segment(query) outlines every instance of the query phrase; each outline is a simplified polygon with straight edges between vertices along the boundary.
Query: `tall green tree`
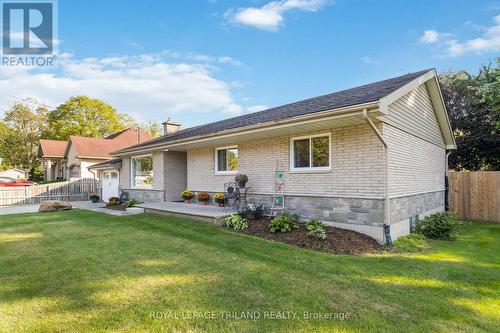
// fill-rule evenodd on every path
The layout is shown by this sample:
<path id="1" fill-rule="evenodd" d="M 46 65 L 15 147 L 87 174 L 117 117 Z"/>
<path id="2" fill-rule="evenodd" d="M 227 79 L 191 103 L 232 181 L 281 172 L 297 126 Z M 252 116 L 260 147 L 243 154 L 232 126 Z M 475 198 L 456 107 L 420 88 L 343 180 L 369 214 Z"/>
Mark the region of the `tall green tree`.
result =
<path id="1" fill-rule="evenodd" d="M 3 124 L 0 129 L 2 133 L 0 137 L 0 153 L 3 163 L 24 168 L 30 168 L 37 163 L 37 149 L 40 137 L 47 127 L 47 116 L 48 110 L 44 107 L 39 107 L 33 110 L 28 104 L 16 103 L 5 113 Z"/>
<path id="2" fill-rule="evenodd" d="M 457 150 L 450 154 L 449 163 L 451 169 L 458 170 L 500 170 L 500 57 L 495 62 L 481 67 L 477 75 L 472 75 L 464 71 L 443 73 L 440 77 L 440 81 L 444 99 L 452 127 L 454 131 L 457 143 Z"/>
<path id="3" fill-rule="evenodd" d="M 104 137 L 118 131 L 125 129 L 126 125 L 123 119 L 123 115 L 121 115 L 111 106 L 97 99 L 90 98 L 86 96 L 76 96 L 71 98 L 59 106 L 49 114 L 49 127 L 45 137 L 60 140 L 66 140 L 72 135 L 91 137 Z"/>

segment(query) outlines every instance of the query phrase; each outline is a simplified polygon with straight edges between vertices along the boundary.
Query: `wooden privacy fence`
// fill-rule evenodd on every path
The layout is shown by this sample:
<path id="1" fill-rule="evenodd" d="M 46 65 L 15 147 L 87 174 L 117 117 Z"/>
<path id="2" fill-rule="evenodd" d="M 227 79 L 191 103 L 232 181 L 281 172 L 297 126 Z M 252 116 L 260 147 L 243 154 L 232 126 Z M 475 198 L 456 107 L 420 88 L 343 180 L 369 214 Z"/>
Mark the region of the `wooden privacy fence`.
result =
<path id="1" fill-rule="evenodd" d="M 67 181 L 41 185 L 22 187 L 0 187 L 0 206 L 5 205 L 28 204 L 34 204 L 39 203 L 45 200 L 52 200 L 71 201 L 88 200 L 90 195 L 96 192 L 96 181 L 93 179 L 79 179 L 77 180 Z"/>
<path id="2" fill-rule="evenodd" d="M 449 172 L 449 199 L 450 211 L 456 214 L 458 218 L 465 220 L 490 221 L 500 222 L 500 171 L 492 172 Z"/>

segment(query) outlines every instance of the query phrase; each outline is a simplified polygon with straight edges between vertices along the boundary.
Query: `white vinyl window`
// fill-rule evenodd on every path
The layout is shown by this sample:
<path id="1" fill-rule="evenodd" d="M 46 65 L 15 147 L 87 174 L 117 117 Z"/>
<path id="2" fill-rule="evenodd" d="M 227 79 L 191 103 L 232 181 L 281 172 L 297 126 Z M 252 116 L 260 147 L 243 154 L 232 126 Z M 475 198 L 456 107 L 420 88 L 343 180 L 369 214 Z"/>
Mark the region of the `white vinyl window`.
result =
<path id="1" fill-rule="evenodd" d="M 324 134 L 292 138 L 290 144 L 290 171 L 303 171 L 307 172 L 312 171 L 326 171 L 330 170 L 331 158 L 331 150 L 330 152 L 331 138 L 330 133 Z"/>
<path id="2" fill-rule="evenodd" d="M 153 162 L 152 155 L 144 155 L 146 156 L 131 157 L 131 183 L 132 187 L 137 188 L 152 188 L 153 182 Z"/>
<path id="3" fill-rule="evenodd" d="M 238 171 L 238 149 L 235 145 L 231 147 L 223 147 L 215 149 L 215 174 L 236 174 Z"/>

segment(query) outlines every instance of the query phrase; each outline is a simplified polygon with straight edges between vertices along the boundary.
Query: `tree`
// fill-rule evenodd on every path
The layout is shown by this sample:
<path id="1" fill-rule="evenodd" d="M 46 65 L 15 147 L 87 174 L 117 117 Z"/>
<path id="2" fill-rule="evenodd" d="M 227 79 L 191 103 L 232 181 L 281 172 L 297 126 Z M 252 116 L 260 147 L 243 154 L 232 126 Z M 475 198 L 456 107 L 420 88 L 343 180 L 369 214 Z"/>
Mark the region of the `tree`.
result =
<path id="1" fill-rule="evenodd" d="M 34 110 L 27 105 L 20 103 L 16 103 L 6 112 L 1 130 L 0 145 L 0 153 L 3 163 L 26 168 L 31 168 L 35 163 L 37 159 L 36 154 L 39 140 L 47 125 L 47 109 L 44 107 L 39 107 Z"/>
<path id="2" fill-rule="evenodd" d="M 159 123 L 149 120 L 148 122 L 144 123 L 142 123 L 139 127 L 142 132 L 150 134 L 153 137 L 158 137 L 162 135 L 162 129 Z"/>
<path id="3" fill-rule="evenodd" d="M 124 116 L 119 114 L 113 107 L 97 99 L 90 98 L 86 96 L 76 96 L 71 98 L 59 106 L 49 114 L 49 128 L 45 136 L 49 138 L 61 140 L 66 140 L 72 135 L 91 137 L 104 137 L 126 128 L 126 124 L 123 120 Z"/>
<path id="4" fill-rule="evenodd" d="M 454 72 L 450 71 L 441 75 L 440 79 L 443 95 L 452 127 L 454 131 L 458 149 L 450 154 L 449 163 L 450 168 L 456 170 L 500 170 L 500 65 L 500 57 L 495 64 L 491 64 L 481 67 L 478 74 L 474 76 L 464 71 Z"/>

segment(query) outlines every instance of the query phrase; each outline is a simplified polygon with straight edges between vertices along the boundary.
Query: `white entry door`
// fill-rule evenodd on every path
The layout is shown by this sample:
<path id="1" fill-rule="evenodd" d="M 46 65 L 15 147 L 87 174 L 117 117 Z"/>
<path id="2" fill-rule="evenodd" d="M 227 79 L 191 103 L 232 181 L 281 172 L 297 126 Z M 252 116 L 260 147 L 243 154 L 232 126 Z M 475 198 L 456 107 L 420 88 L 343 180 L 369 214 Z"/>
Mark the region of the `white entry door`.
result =
<path id="1" fill-rule="evenodd" d="M 102 188 L 102 200 L 106 202 L 108 202 L 110 197 L 119 197 L 119 193 L 118 189 L 119 185 L 119 180 L 118 171 L 104 171 L 103 173 Z"/>

